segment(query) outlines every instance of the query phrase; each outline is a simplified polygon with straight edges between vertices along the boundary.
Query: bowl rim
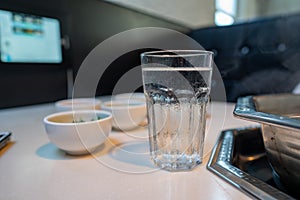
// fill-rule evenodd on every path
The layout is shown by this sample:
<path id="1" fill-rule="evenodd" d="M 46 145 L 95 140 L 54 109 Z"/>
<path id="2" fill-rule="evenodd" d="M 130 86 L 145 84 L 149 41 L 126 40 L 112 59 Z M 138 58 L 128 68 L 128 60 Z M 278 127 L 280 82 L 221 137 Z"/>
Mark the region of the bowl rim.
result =
<path id="1" fill-rule="evenodd" d="M 102 101 L 96 98 L 69 98 L 71 99 L 66 99 L 60 100 L 56 102 L 55 101 L 55 106 L 58 107 L 74 107 L 72 106 L 81 107 L 81 106 L 83 107 L 87 105 L 98 105 L 102 103 Z"/>
<path id="2" fill-rule="evenodd" d="M 43 120 L 45 124 L 57 125 L 64 126 L 72 126 L 76 125 L 76 126 L 102 122 L 105 121 L 112 119 L 112 113 L 108 111 L 100 110 L 71 110 L 73 111 L 68 111 L 53 113 L 49 115 L 45 116 Z M 76 122 L 58 122 L 50 121 L 49 119 L 54 117 L 66 115 L 72 115 L 82 113 L 92 113 L 90 112 L 97 114 L 105 114 L 108 116 L 102 119 L 97 119 L 92 121 Z"/>
<path id="3" fill-rule="evenodd" d="M 110 100 L 102 102 L 102 109 L 117 110 L 124 110 L 124 108 L 128 108 L 128 111 L 131 108 L 142 108 L 146 107 L 146 102 L 141 100 L 135 99 L 127 100 L 129 99 L 119 99 L 117 100 Z M 105 105 L 109 103 L 109 104 L 116 103 L 123 103 L 126 105 L 118 106 L 111 106 Z M 139 104 L 129 105 L 130 102 L 137 103 Z"/>
<path id="4" fill-rule="evenodd" d="M 135 92 L 131 93 L 130 92 L 126 93 L 121 93 L 113 95 L 114 100 L 133 99 L 131 100 L 140 99 L 145 99 L 145 94 L 142 92 Z"/>

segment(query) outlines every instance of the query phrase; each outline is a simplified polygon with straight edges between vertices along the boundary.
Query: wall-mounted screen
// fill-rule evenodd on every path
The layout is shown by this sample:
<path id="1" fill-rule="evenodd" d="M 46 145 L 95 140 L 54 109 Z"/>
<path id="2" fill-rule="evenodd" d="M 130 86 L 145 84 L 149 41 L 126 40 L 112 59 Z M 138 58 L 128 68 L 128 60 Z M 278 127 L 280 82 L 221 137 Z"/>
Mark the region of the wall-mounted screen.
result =
<path id="1" fill-rule="evenodd" d="M 58 19 L 51 18 L 22 13 L 3 10 L 0 10 L 0 47 L 1 61 L 7 63 L 62 63 L 62 52 L 60 27 L 60 23 Z"/>

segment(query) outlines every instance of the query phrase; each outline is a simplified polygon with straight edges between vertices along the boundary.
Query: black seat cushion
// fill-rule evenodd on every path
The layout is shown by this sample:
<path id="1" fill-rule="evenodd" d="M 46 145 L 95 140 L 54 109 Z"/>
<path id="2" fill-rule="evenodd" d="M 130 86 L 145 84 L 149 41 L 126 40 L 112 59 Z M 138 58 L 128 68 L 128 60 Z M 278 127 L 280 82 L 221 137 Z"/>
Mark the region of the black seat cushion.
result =
<path id="1" fill-rule="evenodd" d="M 192 31 L 188 35 L 197 41 L 207 50 L 211 50 L 215 52 L 215 62 L 222 76 L 225 86 L 228 101 L 235 101 L 239 96 L 272 93 L 291 92 L 300 80 L 299 72 L 300 66 L 300 14 L 294 14 L 292 15 L 280 16 L 266 19 L 262 19 L 249 22 L 219 27 L 208 27 Z"/>

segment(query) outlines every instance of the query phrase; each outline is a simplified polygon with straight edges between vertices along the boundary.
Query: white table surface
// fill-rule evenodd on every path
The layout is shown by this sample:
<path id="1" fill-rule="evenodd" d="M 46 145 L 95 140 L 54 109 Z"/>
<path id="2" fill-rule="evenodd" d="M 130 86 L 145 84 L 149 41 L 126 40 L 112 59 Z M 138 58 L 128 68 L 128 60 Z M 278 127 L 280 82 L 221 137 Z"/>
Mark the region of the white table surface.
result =
<path id="1" fill-rule="evenodd" d="M 211 115 L 208 119 L 204 162 L 192 171 L 186 172 L 169 172 L 155 168 L 151 163 L 148 150 L 147 128 L 140 128 L 126 133 L 113 131 L 105 143 L 93 155 L 77 156 L 70 156 L 59 150 L 48 140 L 42 120 L 47 115 L 55 112 L 54 104 L 45 104 L 0 110 L 0 131 L 12 131 L 12 142 L 0 151 L 0 199 L 7 200 L 14 199 L 41 199 L 45 200 L 60 199 L 131 199 L 171 199 L 247 199 L 251 198 L 206 169 L 206 165 L 210 155 L 210 150 L 215 143 L 218 135 L 222 129 L 241 127 L 253 124 L 246 121 L 237 119 L 232 116 L 234 105 L 214 102 L 211 106 Z M 225 116 L 225 107 L 227 111 Z"/>

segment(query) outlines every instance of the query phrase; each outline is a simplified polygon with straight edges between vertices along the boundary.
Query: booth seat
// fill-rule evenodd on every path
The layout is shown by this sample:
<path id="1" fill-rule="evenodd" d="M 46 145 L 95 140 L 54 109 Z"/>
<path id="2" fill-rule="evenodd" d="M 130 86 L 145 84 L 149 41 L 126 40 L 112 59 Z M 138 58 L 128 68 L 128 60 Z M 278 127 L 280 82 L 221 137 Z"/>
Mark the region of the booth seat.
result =
<path id="1" fill-rule="evenodd" d="M 214 52 L 214 59 L 223 79 L 226 91 L 227 100 L 233 102 L 240 96 L 276 93 L 291 93 L 300 81 L 300 13 L 294 14 L 254 20 L 228 26 L 209 27 L 191 31 L 188 35 L 201 44 L 206 50 L 210 50 Z"/>

